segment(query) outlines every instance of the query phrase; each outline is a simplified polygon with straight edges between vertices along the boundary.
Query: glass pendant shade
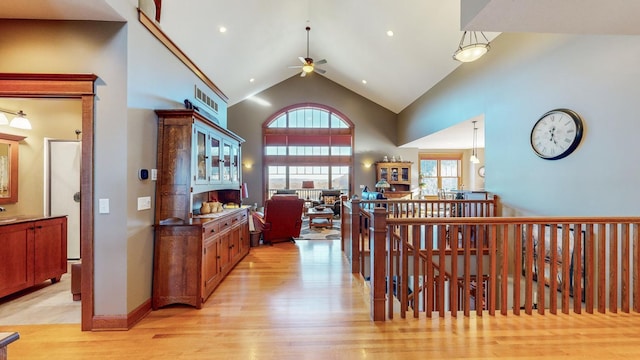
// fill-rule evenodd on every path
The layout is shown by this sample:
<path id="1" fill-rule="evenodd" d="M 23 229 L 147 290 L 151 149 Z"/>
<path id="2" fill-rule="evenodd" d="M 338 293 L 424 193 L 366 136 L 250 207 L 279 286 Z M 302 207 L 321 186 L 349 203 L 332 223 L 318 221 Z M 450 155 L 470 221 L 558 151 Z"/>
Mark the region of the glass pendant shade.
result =
<path id="1" fill-rule="evenodd" d="M 469 32 L 465 31 L 460 41 L 458 49 L 454 52 L 453 57 L 456 60 L 462 62 L 471 62 L 477 60 L 485 54 L 490 50 L 490 45 L 488 40 L 485 35 L 481 31 L 480 33 L 484 39 L 484 42 L 478 40 L 477 32 Z"/>
<path id="2" fill-rule="evenodd" d="M 30 121 L 26 118 L 26 114 L 25 114 L 21 111 L 19 111 L 14 119 L 12 119 L 9 125 L 11 127 L 28 130 L 32 129 L 32 127 Z"/>

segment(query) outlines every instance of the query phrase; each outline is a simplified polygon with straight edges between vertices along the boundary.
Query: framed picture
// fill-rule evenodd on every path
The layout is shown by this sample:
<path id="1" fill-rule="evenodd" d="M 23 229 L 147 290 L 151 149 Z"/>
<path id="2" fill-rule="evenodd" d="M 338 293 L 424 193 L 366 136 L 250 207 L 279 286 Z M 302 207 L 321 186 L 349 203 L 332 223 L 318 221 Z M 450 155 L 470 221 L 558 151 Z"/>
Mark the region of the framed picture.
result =
<path id="1" fill-rule="evenodd" d="M 562 272 L 563 250 L 563 230 L 562 226 L 556 226 L 556 255 L 554 264 L 551 263 L 551 237 L 552 225 L 544 225 L 544 254 L 540 254 L 539 247 L 539 225 L 532 225 L 532 232 L 533 254 L 533 280 L 538 281 L 541 277 L 547 287 L 551 285 L 551 273 L 552 267 L 555 267 L 557 291 L 562 291 L 564 281 Z M 585 285 L 584 258 L 585 231 L 581 231 L 581 268 L 577 270 L 575 265 L 576 261 L 574 228 L 569 228 L 569 248 L 565 250 L 570 252 L 569 277 L 569 295 L 574 297 L 574 271 L 581 271 L 582 284 L 580 284 L 580 290 L 582 294 L 582 301 L 584 301 L 584 283 Z M 522 246 L 523 256 L 523 276 L 526 272 L 526 263 L 525 265 L 526 252 L 527 232 L 528 226 L 523 226 Z M 538 258 L 544 256 L 544 269 L 539 269 Z"/>

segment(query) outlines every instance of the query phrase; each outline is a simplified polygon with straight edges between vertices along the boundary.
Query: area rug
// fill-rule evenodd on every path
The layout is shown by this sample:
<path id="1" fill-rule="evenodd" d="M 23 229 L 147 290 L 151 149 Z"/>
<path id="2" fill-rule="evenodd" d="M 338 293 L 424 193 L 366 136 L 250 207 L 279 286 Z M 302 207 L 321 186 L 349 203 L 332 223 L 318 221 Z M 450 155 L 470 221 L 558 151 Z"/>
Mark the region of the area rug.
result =
<path id="1" fill-rule="evenodd" d="M 301 230 L 300 237 L 295 238 L 301 240 L 335 240 L 341 238 L 340 225 L 340 220 L 338 216 L 334 218 L 332 227 L 317 227 L 309 228 L 309 222 L 307 217 L 303 218 L 303 222 Z"/>

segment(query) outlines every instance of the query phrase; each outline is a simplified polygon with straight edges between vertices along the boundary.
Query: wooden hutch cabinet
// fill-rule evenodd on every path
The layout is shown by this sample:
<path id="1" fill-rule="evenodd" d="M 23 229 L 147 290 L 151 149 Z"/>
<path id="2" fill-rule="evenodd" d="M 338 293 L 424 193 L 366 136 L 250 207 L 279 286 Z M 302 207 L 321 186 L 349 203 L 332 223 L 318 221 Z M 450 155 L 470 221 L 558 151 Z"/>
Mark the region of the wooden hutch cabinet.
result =
<path id="1" fill-rule="evenodd" d="M 155 231 L 153 286 L 152 305 L 154 309 L 176 303 L 187 304 L 200 308 L 217 286 L 241 259 L 248 254 L 250 246 L 248 208 L 240 206 L 241 175 L 241 144 L 245 141 L 230 131 L 221 127 L 195 110 L 157 110 L 158 120 L 158 138 Z M 223 211 L 209 214 L 200 214 L 201 203 L 212 201 L 235 205 L 226 207 Z"/>
<path id="2" fill-rule="evenodd" d="M 392 199 L 397 198 L 411 199 L 411 170 L 412 162 L 376 162 L 376 182 L 384 179 L 389 183 L 391 187 L 384 190 L 385 197 Z"/>

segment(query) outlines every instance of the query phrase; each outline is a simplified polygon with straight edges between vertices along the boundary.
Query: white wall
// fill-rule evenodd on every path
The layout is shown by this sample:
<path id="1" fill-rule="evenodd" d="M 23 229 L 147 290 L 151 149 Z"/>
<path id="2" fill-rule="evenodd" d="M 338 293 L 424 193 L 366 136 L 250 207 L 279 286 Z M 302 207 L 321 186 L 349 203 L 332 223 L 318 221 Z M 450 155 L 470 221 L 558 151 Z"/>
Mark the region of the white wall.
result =
<path id="1" fill-rule="evenodd" d="M 638 215 L 637 204 L 640 197 L 635 181 L 640 174 L 640 168 L 635 165 L 637 134 L 640 130 L 636 103 L 640 93 L 637 84 L 640 75 L 637 60 L 640 56 L 640 43 L 637 36 L 589 36 L 542 34 L 502 34 L 492 42 L 492 51 L 476 63 L 465 64 L 400 114 L 399 132 L 400 144 L 424 136 L 480 113 L 485 115 L 485 160 L 487 170 L 486 189 L 500 195 L 505 206 L 504 215 L 534 214 L 545 215 Z M 545 111 L 560 107 L 570 108 L 580 113 L 585 122 L 585 133 L 581 144 L 575 152 L 566 158 L 555 161 L 542 160 L 533 153 L 529 139 L 531 127 Z"/>

